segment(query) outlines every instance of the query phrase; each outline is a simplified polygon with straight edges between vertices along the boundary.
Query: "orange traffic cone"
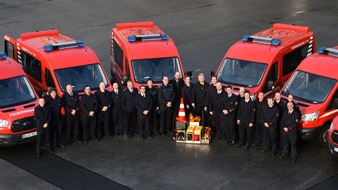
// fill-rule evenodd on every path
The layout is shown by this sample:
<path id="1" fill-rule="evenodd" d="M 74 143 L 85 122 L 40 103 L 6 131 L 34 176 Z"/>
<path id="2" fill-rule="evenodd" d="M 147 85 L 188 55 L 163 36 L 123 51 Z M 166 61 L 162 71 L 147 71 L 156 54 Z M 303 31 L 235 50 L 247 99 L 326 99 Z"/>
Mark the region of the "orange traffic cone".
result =
<path id="1" fill-rule="evenodd" d="M 181 98 L 180 103 L 179 112 L 177 117 L 176 118 L 177 121 L 183 122 L 187 122 L 186 119 L 185 111 L 184 107 L 184 103 L 183 98 Z"/>

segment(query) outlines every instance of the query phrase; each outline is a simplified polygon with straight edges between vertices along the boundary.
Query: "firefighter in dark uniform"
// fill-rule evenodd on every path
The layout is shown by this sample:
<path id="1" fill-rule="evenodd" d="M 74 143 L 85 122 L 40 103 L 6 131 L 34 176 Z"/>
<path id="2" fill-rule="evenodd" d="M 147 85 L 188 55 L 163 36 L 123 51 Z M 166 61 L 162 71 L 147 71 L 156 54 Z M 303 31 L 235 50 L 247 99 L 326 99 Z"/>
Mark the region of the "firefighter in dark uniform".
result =
<path id="1" fill-rule="evenodd" d="M 294 102 L 294 98 L 292 94 L 289 94 L 288 97 L 288 102 L 291 102 L 293 104 L 294 108 L 294 110 L 298 113 L 299 117 L 300 120 L 301 116 L 301 112 L 299 106 Z M 285 111 L 287 109 L 286 107 Z"/>
<path id="2" fill-rule="evenodd" d="M 55 88 L 53 88 L 49 91 L 49 95 L 46 99 L 46 107 L 47 105 L 50 109 L 51 113 L 51 121 L 49 126 L 50 134 L 50 139 L 52 146 L 53 144 L 53 150 L 55 147 L 54 148 L 55 144 L 57 147 L 64 147 L 62 140 L 62 129 L 63 119 L 61 114 L 62 104 L 61 98 L 58 96 L 57 95 Z"/>
<path id="3" fill-rule="evenodd" d="M 185 81 L 185 83 L 183 87 L 182 88 L 182 92 L 181 92 L 184 103 L 185 108 L 186 120 L 189 121 L 189 116 L 191 112 L 192 114 L 192 92 L 193 84 L 191 82 L 191 76 L 186 76 Z"/>
<path id="4" fill-rule="evenodd" d="M 96 128 L 96 124 L 97 116 L 96 118 L 98 107 L 98 102 L 97 97 L 93 94 L 91 92 L 89 85 L 85 85 L 84 90 L 85 94 L 82 95 L 81 100 L 81 107 L 82 111 L 81 114 L 83 131 L 83 135 L 84 143 L 87 143 L 90 138 L 92 139 L 96 139 L 96 133 L 95 135 Z"/>
<path id="5" fill-rule="evenodd" d="M 81 143 L 81 139 L 79 135 L 79 117 L 78 113 L 80 105 L 79 97 L 77 93 L 73 92 L 72 86 L 70 84 L 66 86 L 66 90 L 67 92 L 63 94 L 62 99 L 63 104 L 66 112 L 66 122 L 67 126 L 66 131 L 66 146 L 69 146 L 71 142 L 72 141 L 76 139 L 78 143 Z M 72 133 L 73 131 L 73 135 L 71 135 Z"/>
<path id="6" fill-rule="evenodd" d="M 279 148 L 282 148 L 283 146 L 282 135 L 281 120 L 285 111 L 286 109 L 287 111 L 286 103 L 285 101 L 281 99 L 281 95 L 280 92 L 276 92 L 274 98 L 275 99 L 274 103 L 277 107 L 279 110 L 279 117 L 277 125 L 277 141 Z"/>
<path id="7" fill-rule="evenodd" d="M 215 127 L 217 131 L 218 139 L 225 139 L 225 116 L 227 112 L 227 110 L 225 110 L 224 105 L 228 98 L 228 96 L 227 92 L 222 89 L 222 85 L 219 81 L 217 84 L 216 82 L 216 92 L 212 94 L 214 95 L 209 99 L 209 112 L 211 116 L 213 116 L 214 119 L 213 119 Z"/>
<path id="8" fill-rule="evenodd" d="M 107 90 L 105 89 L 105 85 L 102 81 L 99 85 L 99 90 L 96 91 L 95 94 L 97 98 L 98 102 L 98 121 L 97 125 L 98 139 L 99 140 L 103 137 L 102 130 L 102 125 L 104 130 L 104 135 L 111 138 L 112 137 L 110 134 L 110 126 L 109 122 L 110 118 L 111 95 L 111 93 Z M 103 122 L 103 126 L 102 124 Z"/>
<path id="9" fill-rule="evenodd" d="M 53 150 L 49 140 L 49 130 L 48 128 L 51 121 L 51 115 L 50 110 L 48 106 L 45 106 L 45 100 L 42 98 L 39 99 L 39 104 L 34 110 L 34 116 L 36 124 L 37 130 L 37 137 L 36 152 L 36 156 L 39 157 L 41 153 L 41 147 L 43 140 L 44 139 L 48 149 L 49 149 L 50 153 L 53 153 Z"/>
<path id="10" fill-rule="evenodd" d="M 162 84 L 158 91 L 158 99 L 160 107 L 160 136 L 164 136 L 165 132 L 167 134 L 172 134 L 172 132 L 170 131 L 172 119 L 171 120 L 173 109 L 172 104 L 175 99 L 175 92 L 171 84 L 169 84 L 169 80 L 167 76 L 163 76 L 162 83 Z"/>
<path id="11" fill-rule="evenodd" d="M 201 72 L 198 76 L 198 81 L 194 86 L 192 90 L 192 105 L 194 109 L 195 114 L 193 115 L 198 116 L 202 117 L 201 118 L 201 120 L 200 124 L 203 126 L 205 126 L 207 124 L 208 118 L 207 106 L 208 106 L 206 103 L 207 96 L 210 85 L 207 82 L 206 84 L 204 76 Z"/>
<path id="12" fill-rule="evenodd" d="M 292 162 L 296 162 L 298 156 L 297 149 L 297 127 L 299 120 L 299 115 L 294 109 L 292 102 L 288 102 L 287 105 L 287 109 L 288 109 L 283 115 L 283 117 L 281 121 L 281 125 L 283 133 L 283 138 L 282 136 L 283 142 L 283 150 L 281 155 L 280 158 L 285 158 L 289 153 L 289 149 L 291 146 L 291 152 Z"/>
<path id="13" fill-rule="evenodd" d="M 180 102 L 181 96 L 182 98 L 181 91 L 184 84 L 184 82 L 182 78 L 181 79 L 180 74 L 179 72 L 175 72 L 174 79 L 169 81 L 170 85 L 171 83 L 175 92 L 175 99 L 173 103 L 174 115 L 173 114 L 175 120 L 175 116 L 179 115 L 178 114 Z"/>
<path id="14" fill-rule="evenodd" d="M 264 127 L 263 110 L 267 105 L 266 101 L 264 100 L 264 96 L 263 92 L 259 92 L 257 96 L 258 99 L 254 101 L 255 105 L 256 113 L 254 131 L 254 142 L 253 146 L 255 145 L 259 146 L 263 140 L 262 134 L 263 134 Z"/>
<path id="15" fill-rule="evenodd" d="M 262 131 L 264 140 L 263 143 L 263 147 L 260 152 L 270 151 L 271 149 L 272 155 L 272 156 L 276 156 L 277 152 L 277 127 L 279 115 L 279 109 L 274 104 L 274 100 L 270 96 L 267 100 L 268 105 L 263 107 L 262 114 L 263 112 L 263 123 L 264 127 Z"/>
<path id="16" fill-rule="evenodd" d="M 113 89 L 111 93 L 112 105 L 111 104 L 112 113 L 112 117 L 114 128 L 114 135 L 117 136 L 119 135 L 123 136 L 123 111 L 121 111 L 122 108 L 121 103 L 122 91 L 119 87 L 118 83 L 114 82 L 116 83 L 113 83 Z"/>
<path id="17" fill-rule="evenodd" d="M 250 147 L 251 143 L 252 130 L 255 118 L 255 107 L 254 103 L 251 99 L 250 96 L 250 92 L 246 90 L 244 94 L 244 100 L 242 100 L 239 104 L 239 106 L 237 116 L 237 123 L 239 126 L 239 143 L 237 146 L 239 147 L 245 144 L 245 149 L 247 149 Z"/>
<path id="18" fill-rule="evenodd" d="M 136 116 L 135 98 L 138 93 L 138 92 L 137 88 L 134 88 L 133 85 L 132 81 L 128 81 L 127 83 L 127 87 L 123 92 L 121 100 L 122 109 L 124 112 L 124 131 L 126 131 L 128 138 L 132 138 L 134 136 L 136 120 L 137 114 Z"/>
<path id="19" fill-rule="evenodd" d="M 232 86 L 226 86 L 226 88 L 225 88 L 228 95 L 227 101 L 226 101 L 224 105 L 224 109 L 226 110 L 225 115 L 225 122 L 224 120 L 226 136 L 228 141 L 228 144 L 233 145 L 234 145 L 235 141 L 235 136 L 236 116 L 238 105 L 238 98 L 234 93 L 233 95 Z"/>
<path id="20" fill-rule="evenodd" d="M 159 107 L 157 93 L 158 93 L 158 89 L 157 87 L 153 85 L 153 81 L 152 79 L 148 79 L 147 82 L 146 90 L 146 94 L 150 95 L 152 99 L 153 106 L 152 107 L 149 114 L 149 125 L 150 137 L 154 137 L 154 135 L 158 135 L 159 134 L 158 121 L 158 113 Z"/>
<path id="21" fill-rule="evenodd" d="M 214 97 L 217 92 L 216 85 L 218 81 L 216 76 L 212 75 L 211 78 L 211 85 L 209 87 L 206 99 L 206 104 L 209 109 L 210 106 L 210 102 L 213 97 Z M 209 125 L 211 127 L 212 131 L 217 131 L 216 126 L 215 115 L 211 115 L 207 118 L 209 118 L 209 121 L 205 121 L 207 122 L 206 125 Z"/>
<path id="22" fill-rule="evenodd" d="M 142 138 L 144 141 L 149 135 L 150 137 L 149 124 L 150 112 L 152 108 L 152 100 L 151 95 L 147 94 L 146 93 L 146 87 L 142 85 L 141 87 L 140 85 L 140 94 L 136 95 L 135 102 L 135 106 L 137 110 L 137 118 L 139 130 L 139 138 Z"/>

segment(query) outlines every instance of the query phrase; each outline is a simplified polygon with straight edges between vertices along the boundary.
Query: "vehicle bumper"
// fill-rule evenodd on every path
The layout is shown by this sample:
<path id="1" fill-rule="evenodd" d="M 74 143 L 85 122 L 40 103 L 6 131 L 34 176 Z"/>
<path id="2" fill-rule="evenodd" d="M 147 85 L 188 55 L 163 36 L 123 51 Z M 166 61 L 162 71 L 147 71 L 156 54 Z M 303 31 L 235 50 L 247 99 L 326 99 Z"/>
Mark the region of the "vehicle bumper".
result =
<path id="1" fill-rule="evenodd" d="M 313 128 L 298 128 L 298 131 L 302 140 L 307 141 L 312 141 L 316 140 L 320 132 L 321 128 L 322 127 L 317 127 Z"/>
<path id="2" fill-rule="evenodd" d="M 329 138 L 328 143 L 329 149 L 330 151 L 333 155 L 338 157 L 338 146 L 334 145 Z"/>
<path id="3" fill-rule="evenodd" d="M 29 142 L 36 140 L 36 135 L 30 137 L 24 138 L 22 138 L 22 135 L 32 133 L 37 131 L 31 131 L 29 132 L 18 134 L 0 134 L 0 147 L 4 147 L 17 145 Z"/>

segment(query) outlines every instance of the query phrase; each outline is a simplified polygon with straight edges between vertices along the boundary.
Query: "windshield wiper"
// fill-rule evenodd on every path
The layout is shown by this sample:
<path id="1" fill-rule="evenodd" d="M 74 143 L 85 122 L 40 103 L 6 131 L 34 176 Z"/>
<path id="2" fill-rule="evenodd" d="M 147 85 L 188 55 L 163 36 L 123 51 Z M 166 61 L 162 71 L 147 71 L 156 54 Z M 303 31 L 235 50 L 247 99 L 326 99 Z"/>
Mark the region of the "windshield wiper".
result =
<path id="1" fill-rule="evenodd" d="M 245 85 L 232 82 L 225 81 L 220 77 L 218 77 L 219 82 L 233 85 L 238 86 L 242 86 L 246 87 L 249 85 Z"/>

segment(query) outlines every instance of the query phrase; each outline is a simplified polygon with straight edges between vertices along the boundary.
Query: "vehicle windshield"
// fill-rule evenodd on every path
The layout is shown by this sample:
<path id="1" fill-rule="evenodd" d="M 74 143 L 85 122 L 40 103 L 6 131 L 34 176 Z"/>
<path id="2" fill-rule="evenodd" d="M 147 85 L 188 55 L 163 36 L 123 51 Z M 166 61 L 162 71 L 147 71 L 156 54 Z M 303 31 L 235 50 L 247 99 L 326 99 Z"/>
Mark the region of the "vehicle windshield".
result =
<path id="1" fill-rule="evenodd" d="M 100 82 L 104 82 L 107 86 L 108 84 L 105 76 L 100 65 L 98 64 L 91 64 L 89 65 L 81 66 L 62 69 L 56 70 L 55 73 L 57 79 L 62 91 L 65 92 L 66 90 L 66 86 L 70 83 L 73 87 L 73 91 L 78 92 L 83 91 L 85 85 L 89 85 L 91 89 L 91 90 L 95 90 L 99 89 L 99 84 Z"/>
<path id="2" fill-rule="evenodd" d="M 147 79 L 151 78 L 152 79 L 154 83 L 159 83 L 161 82 L 164 75 L 168 76 L 169 80 L 175 79 L 174 78 L 174 76 L 175 72 L 179 72 L 182 76 L 181 70 L 180 70 L 178 58 L 174 57 L 170 57 L 172 58 L 155 58 L 151 59 L 133 60 L 132 63 L 132 68 L 134 72 L 135 80 L 138 83 L 142 84 L 146 84 L 147 80 Z"/>
<path id="3" fill-rule="evenodd" d="M 334 79 L 329 78 L 318 75 L 313 74 L 298 70 L 292 75 L 292 76 L 290 80 L 286 85 L 282 93 L 283 95 L 288 96 L 286 95 L 291 94 L 293 95 L 295 99 L 307 102 L 314 103 L 321 103 L 325 101 L 327 97 L 333 89 L 337 81 Z"/>
<path id="4" fill-rule="evenodd" d="M 0 108 L 9 107 L 18 105 L 35 101 L 36 99 L 34 92 L 25 76 L 19 76 L 17 77 L 0 80 Z"/>
<path id="5" fill-rule="evenodd" d="M 258 85 L 262 79 L 263 76 L 267 67 L 267 64 L 266 64 L 255 62 L 240 60 L 228 58 L 226 59 L 225 59 L 221 67 L 217 77 L 222 83 L 227 83 L 235 85 L 250 87 L 254 87 Z"/>

